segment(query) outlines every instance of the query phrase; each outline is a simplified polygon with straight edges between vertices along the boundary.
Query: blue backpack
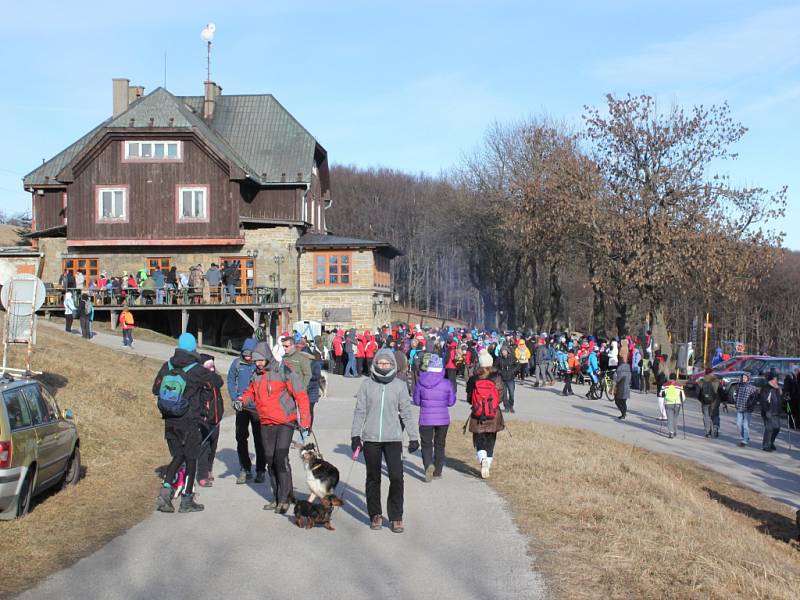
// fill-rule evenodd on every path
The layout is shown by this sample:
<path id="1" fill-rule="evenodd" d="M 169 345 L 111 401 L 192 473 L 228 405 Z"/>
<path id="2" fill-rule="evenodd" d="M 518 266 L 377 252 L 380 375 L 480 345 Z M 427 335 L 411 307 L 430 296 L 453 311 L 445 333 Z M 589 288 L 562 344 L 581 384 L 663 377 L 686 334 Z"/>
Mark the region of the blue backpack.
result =
<path id="1" fill-rule="evenodd" d="M 192 363 L 181 369 L 177 369 L 173 367 L 170 361 L 166 361 L 169 369 L 168 373 L 163 377 L 160 386 L 157 401 L 157 406 L 164 417 L 181 417 L 186 413 L 189 407 L 189 402 L 185 395 L 187 384 L 186 378 L 183 376 L 198 364 Z"/>

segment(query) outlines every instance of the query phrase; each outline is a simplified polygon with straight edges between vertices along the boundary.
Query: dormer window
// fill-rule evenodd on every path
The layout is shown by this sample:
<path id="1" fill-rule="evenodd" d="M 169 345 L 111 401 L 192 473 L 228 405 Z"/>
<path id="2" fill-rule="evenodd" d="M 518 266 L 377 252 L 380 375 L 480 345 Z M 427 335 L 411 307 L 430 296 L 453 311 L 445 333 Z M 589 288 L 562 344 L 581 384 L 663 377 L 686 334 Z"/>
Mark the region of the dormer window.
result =
<path id="1" fill-rule="evenodd" d="M 129 161 L 178 161 L 182 160 L 182 141 L 171 141 L 127 140 L 124 145 L 124 160 Z"/>

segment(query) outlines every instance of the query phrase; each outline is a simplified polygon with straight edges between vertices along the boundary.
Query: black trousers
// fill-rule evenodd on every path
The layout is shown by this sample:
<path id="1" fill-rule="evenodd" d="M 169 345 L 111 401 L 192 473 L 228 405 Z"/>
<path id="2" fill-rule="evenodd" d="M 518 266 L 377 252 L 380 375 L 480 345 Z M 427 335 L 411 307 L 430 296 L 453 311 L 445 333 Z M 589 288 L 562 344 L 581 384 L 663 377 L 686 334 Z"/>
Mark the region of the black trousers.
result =
<path id="1" fill-rule="evenodd" d="M 623 399 L 619 399 L 615 398 L 614 402 L 621 413 L 621 416 L 625 416 L 627 412 L 627 399 L 621 398 Z"/>
<path id="2" fill-rule="evenodd" d="M 571 373 L 567 372 L 565 375 L 565 384 L 561 394 L 568 395 L 573 394 L 572 385 L 572 377 L 573 377 Z"/>
<path id="3" fill-rule="evenodd" d="M 449 425 L 433 426 L 426 426 L 420 425 L 419 427 L 423 465 L 425 469 L 432 464 L 434 465 L 434 475 L 441 475 L 445 460 L 445 447 L 447 434 Z"/>
<path id="4" fill-rule="evenodd" d="M 262 442 L 262 431 L 259 417 L 254 411 L 243 410 L 236 413 L 236 430 L 237 452 L 241 468 L 249 471 L 252 467 L 248 444 L 250 428 L 252 428 L 256 457 L 256 471 L 261 472 L 266 471 L 266 462 L 264 450 Z"/>
<path id="5" fill-rule="evenodd" d="M 74 318 L 74 317 L 71 313 L 69 314 L 65 314 L 65 331 L 67 332 L 71 332 L 71 329 Z"/>
<path id="6" fill-rule="evenodd" d="M 390 483 L 387 501 L 388 517 L 390 521 L 398 521 L 403 519 L 403 508 L 404 486 L 402 460 L 402 442 L 396 442 L 363 442 L 363 450 L 366 467 L 366 478 L 365 491 L 367 502 L 367 507 L 370 518 L 382 514 L 381 499 L 381 493 L 382 459 L 386 462 Z"/>
<path id="7" fill-rule="evenodd" d="M 278 503 L 286 503 L 292 490 L 292 479 L 289 458 L 289 451 L 294 431 L 293 427 L 289 425 L 261 425 L 262 439 L 271 486 L 274 500 Z"/>
<path id="8" fill-rule="evenodd" d="M 186 486 L 183 494 L 189 495 L 193 493 L 194 482 L 197 470 L 197 461 L 200 451 L 201 438 L 199 427 L 195 421 L 172 420 L 168 419 L 165 423 L 165 437 L 172 460 L 168 466 L 164 479 L 165 483 L 172 484 L 181 466 L 186 464 Z"/>
<path id="9" fill-rule="evenodd" d="M 206 445 L 201 447 L 200 454 L 198 458 L 197 477 L 198 480 L 207 479 L 212 470 L 217 448 L 219 436 L 219 427 L 212 425 L 201 425 L 200 430 L 202 440 L 206 440 Z"/>
<path id="10" fill-rule="evenodd" d="M 448 380 L 449 380 L 454 391 L 458 390 L 457 389 L 456 376 L 457 378 L 457 371 L 454 367 L 453 369 L 446 369 L 446 376 Z"/>
<path id="11" fill-rule="evenodd" d="M 356 357 L 356 370 L 359 375 L 363 375 L 365 373 L 364 371 L 364 367 L 365 361 L 364 357 Z"/>
<path id="12" fill-rule="evenodd" d="M 476 450 L 485 450 L 488 457 L 493 457 L 493 452 L 496 440 L 497 434 L 496 432 L 486 432 L 484 433 L 473 433 L 473 444 Z"/>

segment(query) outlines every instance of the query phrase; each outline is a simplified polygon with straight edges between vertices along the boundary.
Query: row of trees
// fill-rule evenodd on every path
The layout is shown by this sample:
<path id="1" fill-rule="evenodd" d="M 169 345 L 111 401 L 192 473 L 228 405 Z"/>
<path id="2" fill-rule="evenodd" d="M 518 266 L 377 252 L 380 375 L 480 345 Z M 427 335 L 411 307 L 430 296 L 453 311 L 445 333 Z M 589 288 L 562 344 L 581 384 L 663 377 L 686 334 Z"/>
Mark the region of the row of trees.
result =
<path id="1" fill-rule="evenodd" d="M 431 178 L 386 171 L 335 167 L 331 177 L 337 202 L 328 219 L 336 233 L 386 238 L 407 253 L 395 266 L 395 284 L 404 302 L 493 327 L 544 330 L 578 329 L 604 336 L 637 333 L 646 315 L 660 343 L 669 344 L 668 330 L 684 341 L 699 331 L 695 318 L 710 309 L 716 322 L 715 333 L 723 339 L 741 339 L 748 345 L 783 352 L 798 341 L 797 326 L 786 327 L 777 320 L 766 288 L 789 298 L 799 288 L 783 265 L 782 236 L 769 225 L 784 214 L 786 189 L 771 193 L 759 187 L 738 187 L 709 169 L 735 157 L 730 149 L 747 131 L 732 119 L 728 105 L 661 110 L 650 96 L 609 97 L 603 110 L 586 107 L 580 132 L 543 117 L 491 127 L 479 148 L 448 176 Z"/>

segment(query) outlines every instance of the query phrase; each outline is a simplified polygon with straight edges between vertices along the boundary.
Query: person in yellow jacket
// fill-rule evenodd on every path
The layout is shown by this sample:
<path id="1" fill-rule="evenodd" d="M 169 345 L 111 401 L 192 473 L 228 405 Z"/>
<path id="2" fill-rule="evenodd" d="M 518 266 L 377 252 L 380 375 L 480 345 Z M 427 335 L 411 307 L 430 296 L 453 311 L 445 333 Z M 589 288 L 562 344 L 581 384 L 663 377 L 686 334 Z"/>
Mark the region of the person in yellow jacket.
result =
<path id="1" fill-rule="evenodd" d="M 516 362 L 519 363 L 518 371 L 521 380 L 524 382 L 531 356 L 524 339 L 520 339 L 517 344 L 517 346 L 514 351 Z"/>
<path id="2" fill-rule="evenodd" d="M 683 388 L 677 381 L 677 377 L 675 373 L 671 373 L 668 381 L 663 386 L 661 391 L 667 416 L 668 428 L 668 437 L 671 439 L 676 437 L 677 419 L 683 406 L 685 400 L 685 396 Z"/>

